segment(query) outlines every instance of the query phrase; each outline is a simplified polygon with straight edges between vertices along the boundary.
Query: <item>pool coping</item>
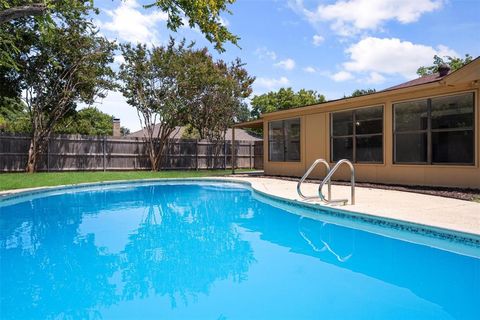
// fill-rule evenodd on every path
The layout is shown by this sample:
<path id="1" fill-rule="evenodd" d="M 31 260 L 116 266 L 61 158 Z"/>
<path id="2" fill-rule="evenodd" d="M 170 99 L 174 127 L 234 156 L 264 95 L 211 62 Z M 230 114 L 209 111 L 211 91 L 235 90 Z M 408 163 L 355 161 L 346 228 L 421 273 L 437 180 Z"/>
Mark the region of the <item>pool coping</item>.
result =
<path id="1" fill-rule="evenodd" d="M 391 230 L 404 233 L 409 236 L 409 240 L 402 237 L 399 238 L 405 241 L 417 242 L 411 238 L 425 237 L 444 242 L 451 243 L 451 246 L 460 244 L 472 248 L 466 254 L 480 257 L 480 234 L 471 233 L 404 220 L 380 216 L 363 212 L 357 212 L 336 207 L 332 207 L 317 203 L 310 203 L 286 198 L 260 190 L 253 182 L 227 177 L 206 177 L 194 178 L 155 178 L 93 182 L 74 184 L 9 190 L 0 192 L 0 207 L 7 201 L 26 197 L 48 192 L 95 187 L 100 187 L 114 185 L 151 183 L 188 182 L 222 182 L 242 185 L 247 187 L 256 194 L 267 199 L 283 204 L 282 208 L 291 213 L 303 216 L 302 214 L 288 210 L 285 205 L 311 211 L 314 214 L 305 214 L 305 216 L 316 219 L 331 216 L 334 220 L 329 222 L 340 224 L 340 221 L 351 221 L 356 224 L 361 224 L 364 228 L 359 229 L 389 237 L 397 238 L 390 232 L 384 232 Z M 437 247 L 434 240 L 432 243 L 421 243 Z M 448 245 L 440 249 L 451 251 Z"/>

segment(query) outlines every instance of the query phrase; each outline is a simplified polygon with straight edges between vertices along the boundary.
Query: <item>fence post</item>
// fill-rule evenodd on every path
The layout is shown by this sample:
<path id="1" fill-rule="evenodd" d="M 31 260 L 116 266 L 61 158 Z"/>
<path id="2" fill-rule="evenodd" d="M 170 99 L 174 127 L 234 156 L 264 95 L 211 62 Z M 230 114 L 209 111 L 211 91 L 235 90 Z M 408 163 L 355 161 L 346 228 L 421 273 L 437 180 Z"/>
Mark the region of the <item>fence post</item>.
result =
<path id="1" fill-rule="evenodd" d="M 51 171 L 50 170 L 50 146 L 51 138 L 49 135 L 47 143 L 47 172 Z"/>
<path id="2" fill-rule="evenodd" d="M 252 143 L 250 140 L 249 145 L 249 168 L 252 169 Z"/>
<path id="3" fill-rule="evenodd" d="M 199 146 L 198 139 L 196 139 L 195 142 L 195 168 L 198 172 L 199 169 L 198 160 L 198 150 Z"/>
<path id="4" fill-rule="evenodd" d="M 106 169 L 106 136 L 103 136 L 103 149 L 102 147 L 103 151 L 103 170 L 105 173 Z"/>
<path id="5" fill-rule="evenodd" d="M 235 174 L 236 154 L 235 156 L 235 127 L 232 127 L 232 148 L 231 146 L 232 154 L 231 158 L 232 164 L 232 174 Z"/>
<path id="6" fill-rule="evenodd" d="M 164 150 L 165 154 L 164 161 L 162 161 L 163 167 L 163 169 L 161 164 L 160 169 L 160 170 L 165 169 L 167 166 L 169 159 L 169 150 L 170 140 L 168 137 L 166 140 L 166 148 L 164 145 Z"/>
<path id="7" fill-rule="evenodd" d="M 224 156 L 224 170 L 226 170 L 227 166 L 227 144 L 225 138 L 224 141 L 224 146 L 223 150 Z"/>

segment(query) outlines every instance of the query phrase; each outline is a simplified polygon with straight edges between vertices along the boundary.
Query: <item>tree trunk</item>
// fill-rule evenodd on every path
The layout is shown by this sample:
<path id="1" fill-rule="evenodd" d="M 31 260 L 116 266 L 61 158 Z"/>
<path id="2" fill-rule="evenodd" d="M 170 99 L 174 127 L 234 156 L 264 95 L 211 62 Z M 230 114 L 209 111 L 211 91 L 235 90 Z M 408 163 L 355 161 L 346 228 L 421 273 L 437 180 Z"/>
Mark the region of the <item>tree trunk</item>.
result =
<path id="1" fill-rule="evenodd" d="M 151 141 L 149 145 L 149 157 L 151 165 L 151 170 L 152 172 L 156 171 L 160 171 L 161 167 L 161 161 L 162 153 L 163 149 L 161 145 L 159 147 L 157 141 Z"/>
<path id="2" fill-rule="evenodd" d="M 153 172 L 157 171 L 157 167 L 156 162 L 157 164 L 156 157 L 156 153 L 151 141 L 150 140 L 148 154 L 149 154 L 149 158 L 151 166 L 151 171 Z"/>
<path id="3" fill-rule="evenodd" d="M 34 3 L 34 4 L 22 6 L 18 6 L 7 9 L 0 12 L 0 25 L 15 19 L 30 16 L 35 16 L 43 14 L 47 8 L 45 4 L 41 3 Z"/>
<path id="4" fill-rule="evenodd" d="M 29 173 L 33 173 L 36 171 L 37 159 L 38 151 L 34 149 L 37 149 L 37 145 L 35 141 L 35 137 L 32 137 L 30 144 L 28 155 L 28 159 L 26 167 L 26 172 Z"/>
<path id="5" fill-rule="evenodd" d="M 28 159 L 25 171 L 29 173 L 34 173 L 37 169 L 38 161 L 40 154 L 45 150 L 46 144 L 50 138 L 50 131 L 42 131 L 37 133 L 35 129 L 31 139 L 30 144 L 28 155 Z"/>
<path id="6" fill-rule="evenodd" d="M 164 148 L 165 150 L 165 145 L 164 141 L 157 141 L 158 145 L 155 146 L 155 167 L 155 171 L 160 171 L 163 163 L 162 159 Z"/>

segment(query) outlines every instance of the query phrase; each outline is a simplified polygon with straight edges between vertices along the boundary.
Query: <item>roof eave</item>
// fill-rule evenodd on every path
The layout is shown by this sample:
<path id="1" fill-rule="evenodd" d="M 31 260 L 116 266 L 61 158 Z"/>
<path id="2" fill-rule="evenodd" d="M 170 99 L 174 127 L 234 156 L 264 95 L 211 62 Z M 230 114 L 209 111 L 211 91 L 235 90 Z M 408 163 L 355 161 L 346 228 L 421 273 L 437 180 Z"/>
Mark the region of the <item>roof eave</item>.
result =
<path id="1" fill-rule="evenodd" d="M 263 119 L 258 119 L 254 120 L 245 122 L 237 123 L 232 126 L 234 128 L 262 128 L 263 126 Z"/>
<path id="2" fill-rule="evenodd" d="M 429 89 L 441 86 L 447 85 L 439 79 L 433 82 L 426 83 L 403 88 L 398 88 L 389 90 L 385 90 L 360 96 L 344 98 L 333 100 L 318 104 L 305 106 L 263 114 L 262 113 L 261 118 L 280 115 L 286 115 L 298 112 L 306 112 L 317 109 L 322 108 L 326 108 L 347 102 L 353 102 L 353 103 L 370 100 L 374 98 L 379 98 L 390 95 L 417 91 L 422 90 Z"/>

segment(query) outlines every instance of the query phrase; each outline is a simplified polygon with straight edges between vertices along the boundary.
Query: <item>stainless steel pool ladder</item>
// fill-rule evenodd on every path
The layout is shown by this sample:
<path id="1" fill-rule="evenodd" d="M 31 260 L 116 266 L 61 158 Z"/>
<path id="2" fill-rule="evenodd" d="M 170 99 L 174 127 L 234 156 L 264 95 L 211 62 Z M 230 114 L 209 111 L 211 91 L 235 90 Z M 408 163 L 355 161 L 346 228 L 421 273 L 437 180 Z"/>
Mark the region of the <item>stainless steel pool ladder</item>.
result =
<path id="1" fill-rule="evenodd" d="M 319 163 L 323 163 L 326 166 L 327 170 L 327 175 L 329 174 L 330 170 L 330 166 L 328 162 L 324 159 L 316 159 L 306 172 L 297 183 L 297 192 L 300 197 L 304 200 L 320 199 L 319 198 L 319 196 L 310 196 L 308 197 L 303 194 L 301 190 L 301 185 Z M 331 183 L 329 180 L 328 185 L 328 199 L 330 202 L 331 196 Z M 320 194 L 320 190 L 319 188 L 319 192 Z"/>
<path id="2" fill-rule="evenodd" d="M 333 175 L 342 164 L 346 163 L 349 167 L 351 171 L 351 205 L 355 204 L 355 170 L 353 165 L 350 161 L 346 159 L 342 159 L 336 163 L 334 167 L 331 170 L 327 161 L 323 159 L 317 159 L 310 167 L 304 175 L 299 181 L 297 185 L 297 192 L 303 200 L 307 200 L 319 198 L 322 201 L 328 204 L 335 204 L 339 203 L 345 206 L 348 202 L 348 199 L 331 199 L 331 179 Z M 301 191 L 301 185 L 308 176 L 311 173 L 318 163 L 324 163 L 327 168 L 327 175 L 322 181 L 319 186 L 318 193 L 318 197 L 315 196 L 309 197 L 304 196 Z M 328 196 L 326 199 L 323 193 L 323 188 L 326 183 L 328 186 Z"/>
<path id="3" fill-rule="evenodd" d="M 348 165 L 351 171 L 351 204 L 354 205 L 355 203 L 355 170 L 353 164 L 349 160 L 345 159 L 341 159 L 341 160 L 337 162 L 335 166 L 331 169 L 321 183 L 319 187 L 319 196 L 321 200 L 327 203 L 341 203 L 345 206 L 348 202 L 348 199 L 339 199 L 331 200 L 329 195 L 328 201 L 324 196 L 322 190 L 324 186 L 328 181 L 330 189 L 331 178 L 338 168 L 344 163 Z"/>

